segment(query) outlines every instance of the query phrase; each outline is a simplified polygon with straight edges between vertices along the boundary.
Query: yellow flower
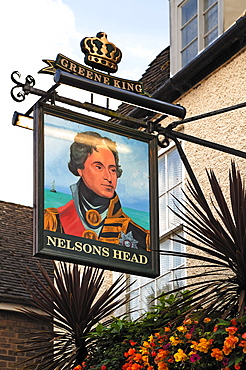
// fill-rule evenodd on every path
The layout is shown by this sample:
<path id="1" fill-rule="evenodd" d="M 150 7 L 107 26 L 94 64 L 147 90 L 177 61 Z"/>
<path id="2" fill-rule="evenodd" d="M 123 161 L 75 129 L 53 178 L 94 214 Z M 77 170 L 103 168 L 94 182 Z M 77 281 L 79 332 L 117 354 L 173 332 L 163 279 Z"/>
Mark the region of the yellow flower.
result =
<path id="1" fill-rule="evenodd" d="M 179 343 L 183 343 L 182 342 L 178 337 L 171 336 L 169 339 L 172 345 L 175 346 L 179 344 Z"/>
<path id="2" fill-rule="evenodd" d="M 187 358 L 187 356 L 182 349 L 178 349 L 178 351 L 174 354 L 174 358 L 176 362 L 185 361 Z"/>
<path id="3" fill-rule="evenodd" d="M 154 336 L 151 334 L 148 339 L 149 342 L 153 342 L 154 340 Z"/>
<path id="4" fill-rule="evenodd" d="M 177 330 L 184 333 L 188 330 L 187 329 L 185 326 L 180 326 L 176 328 L 178 329 Z"/>

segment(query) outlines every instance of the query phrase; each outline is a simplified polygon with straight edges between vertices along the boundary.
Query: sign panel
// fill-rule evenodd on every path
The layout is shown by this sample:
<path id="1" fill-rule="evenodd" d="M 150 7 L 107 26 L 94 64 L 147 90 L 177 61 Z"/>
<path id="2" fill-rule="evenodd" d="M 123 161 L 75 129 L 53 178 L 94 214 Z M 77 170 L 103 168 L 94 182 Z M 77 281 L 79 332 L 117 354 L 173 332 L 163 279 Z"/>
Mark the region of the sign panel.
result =
<path id="1" fill-rule="evenodd" d="M 35 105 L 34 125 L 35 203 L 34 210 L 34 255 L 117 271 L 149 277 L 155 277 L 159 275 L 158 243 L 157 172 L 157 144 L 155 136 L 119 125 L 46 104 Z"/>

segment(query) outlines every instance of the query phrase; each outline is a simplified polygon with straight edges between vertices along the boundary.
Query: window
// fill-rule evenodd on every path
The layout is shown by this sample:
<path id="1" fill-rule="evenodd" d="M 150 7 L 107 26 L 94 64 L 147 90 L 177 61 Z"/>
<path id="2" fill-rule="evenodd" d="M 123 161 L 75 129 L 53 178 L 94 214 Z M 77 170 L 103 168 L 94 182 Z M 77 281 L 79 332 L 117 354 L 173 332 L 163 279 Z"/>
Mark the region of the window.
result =
<path id="1" fill-rule="evenodd" d="M 211 44 L 222 32 L 222 0 L 171 0 L 171 74 L 175 74 L 180 69 L 188 64 L 191 60 L 195 58 L 197 54 Z"/>
<path id="2" fill-rule="evenodd" d="M 173 194 L 177 199 L 181 199 L 182 195 L 181 186 L 182 188 L 182 163 L 176 148 L 162 151 L 159 160 L 158 170 L 159 178 L 159 209 L 160 231 L 160 249 L 180 251 L 184 251 L 184 246 L 177 241 L 170 240 L 170 237 L 174 236 L 173 232 L 175 231 L 175 239 L 178 239 L 178 235 L 182 236 L 182 227 L 178 218 L 170 209 L 175 209 L 175 200 Z M 185 262 L 184 258 L 178 257 L 160 255 L 160 267 L 161 275 L 155 279 L 140 277 L 129 275 L 130 282 L 134 282 L 129 291 L 131 299 L 127 310 L 131 312 L 132 319 L 136 319 L 141 314 L 148 310 L 153 303 L 152 299 L 161 293 L 169 291 L 177 286 L 175 282 L 170 281 L 174 279 L 185 275 L 185 269 L 177 270 L 177 267 L 184 266 Z M 183 285 L 184 281 L 179 283 Z"/>

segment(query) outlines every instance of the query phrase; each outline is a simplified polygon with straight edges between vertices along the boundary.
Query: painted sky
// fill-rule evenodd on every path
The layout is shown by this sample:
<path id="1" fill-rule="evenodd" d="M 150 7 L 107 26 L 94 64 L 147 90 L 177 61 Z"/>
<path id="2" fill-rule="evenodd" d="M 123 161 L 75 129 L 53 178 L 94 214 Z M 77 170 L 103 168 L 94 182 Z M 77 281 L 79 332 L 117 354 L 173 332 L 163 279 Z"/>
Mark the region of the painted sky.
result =
<path id="1" fill-rule="evenodd" d="M 80 0 L 13 0 L 4 3 L 0 13 L 1 46 L 2 50 L 0 62 L 1 85 L 0 92 L 1 103 L 0 164 L 1 177 L 0 192 L 0 200 L 29 206 L 33 206 L 33 144 L 32 131 L 12 126 L 12 116 L 15 110 L 24 114 L 38 99 L 37 95 L 28 95 L 23 103 L 14 102 L 10 95 L 10 90 L 14 85 L 10 77 L 12 72 L 18 70 L 21 74 L 20 82 L 24 82 L 27 75 L 32 75 L 36 82 L 35 88 L 47 90 L 54 84 L 52 76 L 48 75 L 38 74 L 39 70 L 45 66 L 41 59 L 55 59 L 58 52 L 82 64 L 84 57 L 80 49 L 80 42 L 83 37 L 94 36 L 100 31 L 106 32 L 109 40 L 121 49 L 123 56 L 116 76 L 128 79 L 138 80 L 147 68 L 149 64 L 169 43 L 169 0 L 142 1 L 138 0 L 132 1 L 128 0 L 118 1 L 107 0 L 103 2 L 96 0 L 92 2 Z M 58 95 L 70 97 L 83 102 L 90 101 L 90 94 L 78 89 L 61 86 L 57 89 Z M 95 104 L 105 105 L 105 98 L 95 97 Z M 115 109 L 120 102 L 111 100 L 110 108 Z M 80 113 L 87 114 L 86 110 Z"/>

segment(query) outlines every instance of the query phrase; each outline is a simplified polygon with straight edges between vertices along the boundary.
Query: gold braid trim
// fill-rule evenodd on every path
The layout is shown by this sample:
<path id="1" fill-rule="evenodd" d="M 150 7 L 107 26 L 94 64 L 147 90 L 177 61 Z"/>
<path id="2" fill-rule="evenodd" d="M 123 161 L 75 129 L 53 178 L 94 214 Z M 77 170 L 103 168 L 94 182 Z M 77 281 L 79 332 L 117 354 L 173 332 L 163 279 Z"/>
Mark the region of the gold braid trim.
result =
<path id="1" fill-rule="evenodd" d="M 56 232 L 57 230 L 58 224 L 56 216 L 58 213 L 57 209 L 55 208 L 48 208 L 44 210 L 44 229 Z"/>

